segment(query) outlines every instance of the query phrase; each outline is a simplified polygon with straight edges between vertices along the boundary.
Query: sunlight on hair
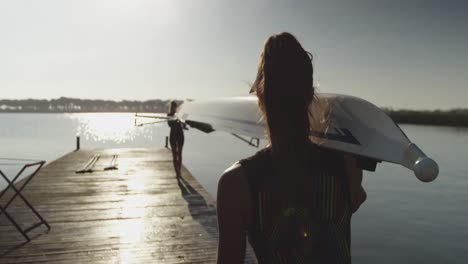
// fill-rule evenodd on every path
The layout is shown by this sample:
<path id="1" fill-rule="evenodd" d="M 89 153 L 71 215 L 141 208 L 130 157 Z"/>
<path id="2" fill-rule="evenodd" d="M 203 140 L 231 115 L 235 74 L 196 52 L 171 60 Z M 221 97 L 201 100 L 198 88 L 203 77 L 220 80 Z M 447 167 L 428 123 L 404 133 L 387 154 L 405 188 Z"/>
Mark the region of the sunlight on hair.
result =
<path id="1" fill-rule="evenodd" d="M 326 135 L 331 126 L 330 119 L 331 110 L 329 102 L 325 97 L 320 99 L 316 96 L 313 101 L 313 102 L 309 108 L 309 117 L 311 121 L 310 124 L 310 131 L 322 132 Z M 309 140 L 318 145 L 321 145 L 326 139 L 313 136 L 309 136 Z"/>

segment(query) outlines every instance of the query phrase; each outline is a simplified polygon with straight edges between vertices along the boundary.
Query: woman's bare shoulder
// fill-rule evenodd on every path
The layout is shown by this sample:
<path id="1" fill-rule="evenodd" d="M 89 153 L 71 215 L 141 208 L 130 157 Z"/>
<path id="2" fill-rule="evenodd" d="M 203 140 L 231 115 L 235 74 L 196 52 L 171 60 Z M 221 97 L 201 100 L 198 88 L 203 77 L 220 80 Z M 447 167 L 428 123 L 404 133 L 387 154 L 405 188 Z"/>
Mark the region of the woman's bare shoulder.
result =
<path id="1" fill-rule="evenodd" d="M 243 167 L 239 162 L 237 162 L 224 171 L 218 183 L 217 198 L 217 208 L 218 218 L 221 214 L 221 219 L 224 215 L 229 218 L 233 218 L 237 216 L 241 216 L 243 225 L 248 225 L 250 222 L 249 211 L 250 213 L 250 194 L 246 177 Z"/>
<path id="2" fill-rule="evenodd" d="M 239 190 L 238 188 L 245 188 L 247 184 L 246 182 L 245 175 L 244 171 L 241 164 L 237 161 L 223 172 L 218 183 L 218 191 L 225 189 L 234 189 L 232 188 Z"/>

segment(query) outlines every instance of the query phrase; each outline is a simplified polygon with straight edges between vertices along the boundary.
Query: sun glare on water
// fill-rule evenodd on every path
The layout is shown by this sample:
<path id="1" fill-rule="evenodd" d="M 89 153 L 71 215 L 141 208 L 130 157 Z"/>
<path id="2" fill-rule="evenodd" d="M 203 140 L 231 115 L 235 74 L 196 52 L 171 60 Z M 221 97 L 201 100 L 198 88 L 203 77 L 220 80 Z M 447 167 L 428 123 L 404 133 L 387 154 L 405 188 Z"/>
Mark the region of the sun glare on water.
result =
<path id="1" fill-rule="evenodd" d="M 87 141 L 102 142 L 111 142 L 119 144 L 134 140 L 137 136 L 152 137 L 150 131 L 151 127 L 136 128 L 134 125 L 134 115 L 130 113 L 87 113 L 85 114 L 71 114 L 70 117 L 77 122 L 77 135 Z"/>

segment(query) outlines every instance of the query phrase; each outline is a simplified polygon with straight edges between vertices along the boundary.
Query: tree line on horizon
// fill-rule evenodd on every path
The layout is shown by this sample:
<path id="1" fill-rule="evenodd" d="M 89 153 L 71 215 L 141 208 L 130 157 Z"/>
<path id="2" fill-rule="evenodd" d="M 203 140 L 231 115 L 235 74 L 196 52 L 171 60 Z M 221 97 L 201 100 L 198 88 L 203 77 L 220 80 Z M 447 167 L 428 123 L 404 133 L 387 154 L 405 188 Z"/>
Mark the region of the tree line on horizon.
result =
<path id="1" fill-rule="evenodd" d="M 103 100 L 83 99 L 60 97 L 61 98 L 48 100 L 44 99 L 34 99 L 12 100 L 4 99 L 0 101 L 0 112 L 17 113 L 58 113 L 103 112 L 156 112 L 163 113 L 168 111 L 169 104 L 170 100 L 162 100 L 158 99 L 142 101 L 135 101 L 125 100 L 121 101 Z M 468 108 L 462 108 L 447 110 L 435 110 L 431 111 L 425 110 L 396 110 L 386 108 L 382 109 L 397 123 L 450 126 L 461 126 L 468 127 Z"/>
<path id="2" fill-rule="evenodd" d="M 457 108 L 459 109 L 443 110 L 437 110 L 429 111 L 425 110 L 421 111 L 419 110 L 395 110 L 383 109 L 396 123 L 411 124 L 431 125 L 446 126 L 459 126 L 468 127 L 468 108 Z"/>
<path id="3" fill-rule="evenodd" d="M 0 100 L 0 112 L 12 112 L 35 113 L 59 113 L 92 112 L 167 112 L 169 104 L 169 100 L 162 100 L 158 99 L 142 101 L 133 101 L 127 100 L 119 101 L 92 99 L 83 99 L 60 97 L 61 98 L 48 100 L 44 99 L 3 100 Z"/>

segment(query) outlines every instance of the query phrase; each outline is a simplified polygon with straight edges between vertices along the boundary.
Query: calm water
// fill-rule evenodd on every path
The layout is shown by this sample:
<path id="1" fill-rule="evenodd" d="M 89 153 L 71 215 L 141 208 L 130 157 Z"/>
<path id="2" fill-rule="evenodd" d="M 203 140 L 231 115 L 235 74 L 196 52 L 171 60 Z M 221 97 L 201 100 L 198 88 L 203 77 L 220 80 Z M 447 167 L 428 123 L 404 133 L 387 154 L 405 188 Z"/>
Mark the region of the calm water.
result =
<path id="1" fill-rule="evenodd" d="M 353 263 L 468 263 L 468 154 L 468 129 L 425 126 L 401 125 L 406 134 L 430 156 L 436 160 L 440 167 L 440 176 L 434 183 L 420 183 L 410 171 L 399 166 L 388 164 L 380 164 L 375 173 L 365 173 L 364 185 L 368 193 L 368 200 L 353 217 L 352 236 Z M 0 157 L 18 157 L 23 158 L 53 160 L 75 149 L 75 137 L 79 134 L 82 139 L 82 148 L 132 147 L 144 147 L 159 148 L 163 146 L 165 137 L 168 133 L 168 126 L 164 124 L 134 128 L 132 114 L 0 114 Z M 252 154 L 257 150 L 227 134 L 221 133 L 204 134 L 195 130 L 191 130 L 186 133 L 186 143 L 184 149 L 184 164 L 203 185 L 214 195 L 216 191 L 216 183 L 223 170 L 239 159 Z M 12 174 L 18 167 L 1 165 L 0 169 Z"/>

